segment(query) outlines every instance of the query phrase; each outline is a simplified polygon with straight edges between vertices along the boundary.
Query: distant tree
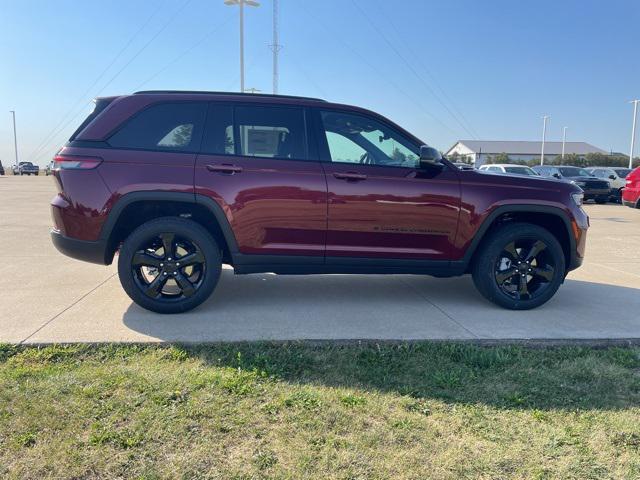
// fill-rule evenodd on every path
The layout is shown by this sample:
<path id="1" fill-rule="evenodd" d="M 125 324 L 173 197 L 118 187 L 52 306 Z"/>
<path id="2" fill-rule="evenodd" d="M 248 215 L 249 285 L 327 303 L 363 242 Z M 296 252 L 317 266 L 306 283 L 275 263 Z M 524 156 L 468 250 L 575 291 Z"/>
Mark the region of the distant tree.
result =
<path id="1" fill-rule="evenodd" d="M 499 154 L 498 154 L 492 159 L 495 160 L 491 163 L 503 164 L 501 163 L 512 163 L 510 158 L 507 153 L 503 152 Z"/>
<path id="2" fill-rule="evenodd" d="M 552 164 L 557 165 L 561 165 L 576 166 L 581 167 L 585 166 L 585 162 L 584 158 L 574 153 L 565 154 L 564 160 L 561 155 L 557 156 L 553 159 Z"/>
<path id="3" fill-rule="evenodd" d="M 589 166 L 600 166 L 623 167 L 627 167 L 629 162 L 629 156 L 622 154 L 616 154 L 608 155 L 597 153 L 591 153 L 586 155 L 586 164 Z"/>

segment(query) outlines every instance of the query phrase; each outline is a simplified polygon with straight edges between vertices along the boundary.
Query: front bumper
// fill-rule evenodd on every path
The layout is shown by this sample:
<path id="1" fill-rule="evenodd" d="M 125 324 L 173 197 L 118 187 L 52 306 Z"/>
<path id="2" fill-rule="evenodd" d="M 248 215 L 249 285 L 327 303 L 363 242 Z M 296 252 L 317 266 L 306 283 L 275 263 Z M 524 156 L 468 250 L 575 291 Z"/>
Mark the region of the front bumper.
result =
<path id="1" fill-rule="evenodd" d="M 80 240 L 64 236 L 58 230 L 51 230 L 51 236 L 52 242 L 58 251 L 72 258 L 96 264 L 107 265 L 111 263 L 107 258 L 107 253 L 106 242 L 102 241 L 88 241 Z"/>
<path id="2" fill-rule="evenodd" d="M 585 199 L 593 199 L 597 197 L 608 197 L 611 195 L 611 191 L 610 187 L 605 189 L 589 189 L 583 190 Z"/>

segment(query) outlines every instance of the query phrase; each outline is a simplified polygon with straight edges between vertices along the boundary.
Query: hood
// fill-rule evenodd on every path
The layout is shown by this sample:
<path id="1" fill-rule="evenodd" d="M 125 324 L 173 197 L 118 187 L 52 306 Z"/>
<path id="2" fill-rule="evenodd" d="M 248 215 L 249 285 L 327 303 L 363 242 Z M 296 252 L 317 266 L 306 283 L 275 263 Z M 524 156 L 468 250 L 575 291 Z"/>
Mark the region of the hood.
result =
<path id="1" fill-rule="evenodd" d="M 512 187 L 531 188 L 543 190 L 562 190 L 578 192 L 582 190 L 574 184 L 572 179 L 568 178 L 558 179 L 554 177 L 532 176 L 512 174 L 496 174 L 491 172 L 476 170 L 472 172 L 462 170 L 459 172 L 471 173 L 475 174 L 479 177 L 479 181 L 481 181 L 495 185 L 502 185 L 506 187 Z"/>

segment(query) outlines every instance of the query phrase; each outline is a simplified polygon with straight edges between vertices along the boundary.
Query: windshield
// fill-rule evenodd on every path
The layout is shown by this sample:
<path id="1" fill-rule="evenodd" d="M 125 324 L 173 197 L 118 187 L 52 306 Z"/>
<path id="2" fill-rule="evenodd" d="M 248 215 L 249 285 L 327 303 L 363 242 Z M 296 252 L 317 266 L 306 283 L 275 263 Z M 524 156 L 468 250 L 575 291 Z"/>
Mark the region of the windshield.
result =
<path id="1" fill-rule="evenodd" d="M 32 166 L 34 165 L 30 162 L 21 162 L 18 164 L 22 165 L 27 166 Z"/>
<path id="2" fill-rule="evenodd" d="M 521 167 L 504 167 L 506 173 L 518 174 L 523 175 L 538 176 L 538 175 L 535 171 L 528 167 L 523 166 Z"/>
<path id="3" fill-rule="evenodd" d="M 616 174 L 621 178 L 626 178 L 627 176 L 631 171 L 632 170 L 626 169 L 615 169 Z"/>
<path id="4" fill-rule="evenodd" d="M 569 177 L 576 177 L 581 176 L 588 177 L 592 176 L 584 169 L 575 167 L 561 167 L 557 169 L 560 171 L 560 172 L 562 176 Z"/>

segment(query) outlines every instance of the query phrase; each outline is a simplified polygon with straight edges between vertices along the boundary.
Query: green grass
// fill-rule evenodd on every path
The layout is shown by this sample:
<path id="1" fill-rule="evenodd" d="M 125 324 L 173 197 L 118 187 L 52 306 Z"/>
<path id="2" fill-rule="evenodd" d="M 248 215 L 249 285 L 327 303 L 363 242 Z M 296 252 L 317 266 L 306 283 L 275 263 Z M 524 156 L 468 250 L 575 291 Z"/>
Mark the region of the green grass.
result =
<path id="1" fill-rule="evenodd" d="M 53 346 L 42 348 L 0 345 L 0 478 L 130 478 L 143 479 L 206 478 L 223 479 L 286 478 L 296 479 L 503 478 L 569 479 L 640 478 L 640 348 L 562 348 L 488 347 L 427 342 L 395 345 L 234 344 L 194 347 L 170 346 Z"/>

